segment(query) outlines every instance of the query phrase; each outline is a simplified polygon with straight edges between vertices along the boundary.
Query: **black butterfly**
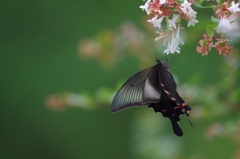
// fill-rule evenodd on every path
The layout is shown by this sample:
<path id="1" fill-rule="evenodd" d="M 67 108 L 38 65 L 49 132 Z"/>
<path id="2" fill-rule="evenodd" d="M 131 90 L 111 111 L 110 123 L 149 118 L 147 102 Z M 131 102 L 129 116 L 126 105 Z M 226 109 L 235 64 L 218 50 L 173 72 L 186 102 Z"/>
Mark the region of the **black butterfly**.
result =
<path id="1" fill-rule="evenodd" d="M 129 107 L 136 106 L 144 106 L 148 105 L 148 107 L 153 108 L 156 113 L 161 112 L 163 116 L 169 118 L 171 121 L 174 133 L 179 136 L 184 135 L 181 129 L 177 123 L 180 119 L 179 116 L 184 113 L 188 118 L 190 124 L 193 128 L 193 125 L 189 119 L 189 115 L 188 112 L 192 109 L 179 95 L 176 89 L 177 85 L 172 75 L 169 70 L 169 68 L 164 62 L 157 58 L 157 64 L 154 66 L 146 69 L 139 72 L 133 76 L 127 81 L 124 84 L 117 93 L 114 98 L 112 103 L 111 110 L 112 112 L 116 112 Z"/>

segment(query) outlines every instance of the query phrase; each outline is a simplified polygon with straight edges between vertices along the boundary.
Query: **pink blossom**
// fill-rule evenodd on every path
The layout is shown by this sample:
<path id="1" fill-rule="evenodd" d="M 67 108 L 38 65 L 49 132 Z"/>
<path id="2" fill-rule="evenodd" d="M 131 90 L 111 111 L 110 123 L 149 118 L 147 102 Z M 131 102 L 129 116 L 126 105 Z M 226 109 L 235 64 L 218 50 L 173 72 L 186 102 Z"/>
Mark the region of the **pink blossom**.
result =
<path id="1" fill-rule="evenodd" d="M 213 37 L 209 37 L 205 34 L 203 34 L 204 39 L 203 37 L 203 39 L 199 41 L 200 47 L 199 45 L 196 49 L 197 52 L 202 54 L 204 56 L 208 54 L 213 46 Z"/>
<path id="2" fill-rule="evenodd" d="M 230 53 L 230 48 L 231 50 L 232 46 L 226 44 L 231 40 L 224 38 L 217 38 L 216 40 L 219 42 L 215 43 L 215 46 L 214 46 L 217 50 L 219 53 L 219 55 L 222 55 L 227 56 L 225 55 Z"/>

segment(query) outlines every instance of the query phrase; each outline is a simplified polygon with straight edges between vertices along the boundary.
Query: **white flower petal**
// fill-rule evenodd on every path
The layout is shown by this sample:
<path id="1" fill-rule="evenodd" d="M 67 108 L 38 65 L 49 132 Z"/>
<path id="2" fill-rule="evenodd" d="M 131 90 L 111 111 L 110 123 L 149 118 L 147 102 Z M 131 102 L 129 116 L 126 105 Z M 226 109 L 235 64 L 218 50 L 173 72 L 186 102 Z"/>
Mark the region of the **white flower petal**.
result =
<path id="1" fill-rule="evenodd" d="M 152 0 L 148 0 L 145 4 L 140 6 L 141 9 L 146 11 L 147 13 L 148 15 L 149 13 L 149 9 L 148 11 L 149 6 L 149 2 Z"/>
<path id="2" fill-rule="evenodd" d="M 187 16 L 189 20 L 188 23 L 188 27 L 192 26 L 190 25 L 195 26 L 195 23 L 198 23 L 198 20 L 195 19 L 196 17 L 197 12 L 192 9 L 191 7 L 191 3 L 187 3 L 189 2 L 186 0 L 184 1 L 185 2 L 180 5 L 183 6 L 179 8 L 183 11 L 183 13 Z"/>
<path id="3" fill-rule="evenodd" d="M 186 15 L 190 18 L 189 19 L 197 18 L 196 17 L 197 12 L 195 12 L 191 7 Z"/>
<path id="4" fill-rule="evenodd" d="M 179 32 L 179 28 L 178 27 L 177 34 L 174 38 L 174 34 L 173 34 L 171 42 L 168 43 L 168 46 L 167 49 L 163 52 L 167 54 L 171 53 L 174 54 L 175 52 L 180 53 L 180 48 L 177 46 L 181 43 L 182 44 L 184 44 L 183 40 L 180 38 Z"/>
<path id="5" fill-rule="evenodd" d="M 217 28 L 213 28 L 216 29 L 217 32 L 220 33 L 224 33 L 228 32 L 231 28 L 229 20 L 225 17 L 222 17 L 219 24 Z"/>
<path id="6" fill-rule="evenodd" d="M 186 0 L 185 0 L 183 4 L 182 2 L 180 9 L 184 12 L 185 15 L 187 13 L 189 9 L 193 9 L 191 7 L 191 3 L 190 3 Z"/>
<path id="7" fill-rule="evenodd" d="M 161 24 L 163 20 L 164 16 L 158 19 L 156 18 L 158 18 L 157 14 L 156 16 L 146 22 L 152 23 L 154 26 L 155 27 L 159 27 L 157 28 L 161 29 Z"/>
<path id="8" fill-rule="evenodd" d="M 230 9 L 229 7 L 228 10 L 234 14 L 235 14 L 235 13 L 240 11 L 240 8 L 238 8 L 240 3 L 235 4 L 235 3 L 236 2 L 232 1 Z"/>
<path id="9" fill-rule="evenodd" d="M 167 0 L 160 0 L 159 3 L 160 4 L 162 4 L 166 3 Z"/>
<path id="10" fill-rule="evenodd" d="M 198 20 L 194 19 L 192 19 L 188 21 L 188 27 L 192 26 L 190 25 L 195 26 L 195 23 L 198 23 Z"/>
<path id="11" fill-rule="evenodd" d="M 168 20 L 169 24 L 169 27 L 172 27 L 176 29 L 176 22 L 179 17 L 180 16 L 177 16 L 171 20 L 170 19 Z"/>

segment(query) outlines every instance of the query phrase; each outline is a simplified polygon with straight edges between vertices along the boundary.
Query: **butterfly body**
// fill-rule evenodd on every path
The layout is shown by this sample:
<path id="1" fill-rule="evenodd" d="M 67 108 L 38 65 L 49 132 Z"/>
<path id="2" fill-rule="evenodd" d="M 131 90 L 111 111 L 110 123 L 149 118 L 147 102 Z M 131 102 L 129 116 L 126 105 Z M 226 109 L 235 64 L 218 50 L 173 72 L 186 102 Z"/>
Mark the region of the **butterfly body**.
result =
<path id="1" fill-rule="evenodd" d="M 168 66 L 164 64 L 164 62 L 157 59 L 157 64 L 154 66 L 146 69 L 139 72 L 133 76 L 127 81 L 122 86 L 115 96 L 112 103 L 111 110 L 112 112 L 116 112 L 129 107 L 136 106 L 146 106 L 153 108 L 156 113 L 159 112 L 165 117 L 170 118 L 174 132 L 176 135 L 180 136 L 184 135 L 181 129 L 176 122 L 180 121 L 179 115 L 184 114 L 189 117 L 188 112 L 192 109 L 179 95 L 176 89 L 177 85 L 170 71 Z M 191 122 L 189 123 L 193 126 Z"/>

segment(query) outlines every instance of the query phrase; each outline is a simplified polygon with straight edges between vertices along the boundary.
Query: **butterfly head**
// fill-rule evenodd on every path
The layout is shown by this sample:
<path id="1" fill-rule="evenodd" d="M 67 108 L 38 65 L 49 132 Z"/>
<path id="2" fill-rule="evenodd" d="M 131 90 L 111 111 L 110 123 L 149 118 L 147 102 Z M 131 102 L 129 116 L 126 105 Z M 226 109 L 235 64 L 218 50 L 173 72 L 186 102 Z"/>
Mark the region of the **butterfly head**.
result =
<path id="1" fill-rule="evenodd" d="M 156 60 L 157 64 L 161 64 L 161 61 L 158 57 Z"/>

